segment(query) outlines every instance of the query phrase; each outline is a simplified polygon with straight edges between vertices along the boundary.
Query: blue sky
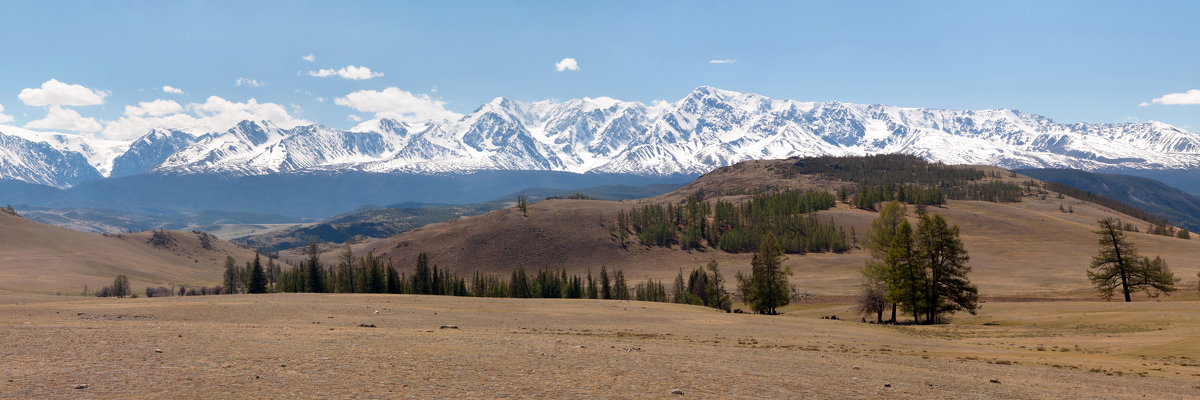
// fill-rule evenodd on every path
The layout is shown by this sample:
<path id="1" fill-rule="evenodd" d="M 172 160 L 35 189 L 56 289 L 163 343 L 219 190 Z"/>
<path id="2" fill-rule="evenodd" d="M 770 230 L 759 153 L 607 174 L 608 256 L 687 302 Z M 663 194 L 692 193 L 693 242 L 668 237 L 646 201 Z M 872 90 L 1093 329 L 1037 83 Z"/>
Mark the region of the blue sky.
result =
<path id="1" fill-rule="evenodd" d="M 855 2 L 531 2 L 5 2 L 0 5 L 0 57 L 4 65 L 0 79 L 0 123 L 45 130 L 78 131 L 115 138 L 135 136 L 148 126 L 221 125 L 246 116 L 347 128 L 357 120 L 387 115 L 416 120 L 463 114 L 498 96 L 530 101 L 605 96 L 634 101 L 676 100 L 702 85 L 807 101 L 835 101 L 959 109 L 1013 108 L 1067 122 L 1161 121 L 1196 131 L 1200 129 L 1200 9 L 1195 2 L 1118 3 L 1114 2 Z M 556 69 L 565 58 L 574 59 L 578 69 Z M 166 93 L 164 85 L 183 92 Z"/>

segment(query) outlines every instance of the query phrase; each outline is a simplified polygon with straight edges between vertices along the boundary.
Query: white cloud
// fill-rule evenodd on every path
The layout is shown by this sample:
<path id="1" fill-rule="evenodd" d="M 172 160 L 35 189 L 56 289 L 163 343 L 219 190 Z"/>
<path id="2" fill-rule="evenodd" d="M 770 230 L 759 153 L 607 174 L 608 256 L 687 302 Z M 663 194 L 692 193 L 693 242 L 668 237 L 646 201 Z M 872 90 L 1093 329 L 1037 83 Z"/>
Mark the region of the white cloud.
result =
<path id="1" fill-rule="evenodd" d="M 182 94 L 183 92 L 182 90 L 168 85 L 164 85 L 161 89 L 162 91 L 166 93 L 177 94 Z"/>
<path id="2" fill-rule="evenodd" d="M 300 58 L 302 59 L 302 60 L 310 62 L 314 62 L 316 58 L 317 57 L 313 54 L 311 53 L 307 55 Z"/>
<path id="3" fill-rule="evenodd" d="M 268 120 L 283 128 L 291 128 L 297 126 L 311 124 L 311 121 L 294 117 L 285 106 L 273 103 L 258 103 L 254 98 L 244 102 L 235 102 L 211 95 L 204 103 L 191 103 L 178 112 L 169 114 L 155 116 L 150 114 L 136 115 L 127 114 L 117 121 L 108 121 L 101 134 L 108 139 L 127 139 L 141 136 L 151 129 L 160 128 L 180 130 L 196 133 L 226 130 L 244 120 Z"/>
<path id="4" fill-rule="evenodd" d="M 83 106 L 104 104 L 104 99 L 109 93 L 105 91 L 89 89 L 81 85 L 64 83 L 51 78 L 42 84 L 40 88 L 25 88 L 18 94 L 18 98 L 27 105 L 34 106 Z"/>
<path id="5" fill-rule="evenodd" d="M 1171 93 L 1151 100 L 1151 103 L 1155 104 L 1170 105 L 1193 105 L 1200 104 L 1200 89 L 1194 89 L 1181 93 Z M 1147 106 L 1151 104 L 1144 102 L 1138 105 Z"/>
<path id="6" fill-rule="evenodd" d="M 368 112 L 375 113 L 375 118 L 389 118 L 407 122 L 424 122 L 432 120 L 451 120 L 460 119 L 462 115 L 445 109 L 445 102 L 423 94 L 414 94 L 395 87 L 388 87 L 382 91 L 364 90 L 350 93 L 334 100 L 335 104 L 352 108 L 360 112 Z"/>
<path id="7" fill-rule="evenodd" d="M 711 64 L 730 64 L 735 63 L 738 61 L 734 59 L 712 59 L 708 62 Z"/>
<path id="8" fill-rule="evenodd" d="M 127 116 L 161 116 L 176 113 L 182 111 L 183 107 L 175 101 L 169 100 L 157 99 L 150 102 L 141 102 L 136 106 L 125 106 L 124 114 Z"/>
<path id="9" fill-rule="evenodd" d="M 321 69 L 314 71 L 308 71 L 308 76 L 323 78 L 333 76 L 338 76 L 345 79 L 356 80 L 364 80 L 383 76 L 383 73 L 376 72 L 372 72 L 369 68 L 364 66 L 360 67 L 358 66 L 350 65 L 337 70 L 331 69 Z"/>
<path id="10" fill-rule="evenodd" d="M 322 97 L 315 97 L 314 100 L 321 103 L 325 102 L 325 99 Z"/>
<path id="11" fill-rule="evenodd" d="M 320 69 L 315 71 L 308 71 L 308 75 L 310 76 L 322 78 L 332 76 L 336 74 L 336 71 L 332 69 Z"/>
<path id="12" fill-rule="evenodd" d="M 98 131 L 102 128 L 101 124 L 93 118 L 84 118 L 76 111 L 56 105 L 51 105 L 48 110 L 47 116 L 42 119 L 31 121 L 24 126 L 26 128 L 35 129 L 83 132 L 93 132 Z"/>
<path id="13" fill-rule="evenodd" d="M 579 66 L 575 58 L 565 58 L 555 64 L 556 70 L 560 72 L 568 70 L 573 71 L 579 71 Z"/>
<path id="14" fill-rule="evenodd" d="M 10 123 L 14 121 L 14 117 L 10 115 L 4 114 L 4 108 L 2 104 L 0 104 L 0 123 Z"/>
<path id="15" fill-rule="evenodd" d="M 364 119 L 362 117 L 354 114 L 349 114 L 346 119 L 356 122 L 360 122 Z"/>
<path id="16" fill-rule="evenodd" d="M 261 82 L 253 79 L 243 78 L 245 77 L 239 77 L 235 82 L 235 86 L 241 86 L 245 85 L 255 87 L 261 87 L 265 85 L 265 82 Z"/>

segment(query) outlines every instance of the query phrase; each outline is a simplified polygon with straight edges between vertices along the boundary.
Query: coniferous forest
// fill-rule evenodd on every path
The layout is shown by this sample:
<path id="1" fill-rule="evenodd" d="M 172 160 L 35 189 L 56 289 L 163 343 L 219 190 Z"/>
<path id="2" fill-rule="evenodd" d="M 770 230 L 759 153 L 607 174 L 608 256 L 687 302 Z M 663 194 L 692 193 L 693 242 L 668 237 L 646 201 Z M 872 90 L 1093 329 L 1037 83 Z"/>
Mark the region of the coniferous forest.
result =
<path id="1" fill-rule="evenodd" d="M 997 173 L 927 162 L 915 156 L 898 154 L 857 157 L 819 157 L 799 159 L 780 172 L 784 176 L 813 175 L 851 183 L 834 194 L 822 191 L 782 191 L 756 194 L 744 203 L 702 201 L 693 196 L 682 204 L 646 204 L 619 213 L 610 228 L 613 238 L 624 247 L 634 242 L 645 246 L 678 247 L 685 249 L 713 248 L 732 253 L 754 252 L 768 232 L 774 235 L 785 253 L 793 254 L 828 251 L 841 252 L 851 248 L 853 234 L 829 220 L 815 216 L 815 212 L 832 208 L 838 200 L 857 208 L 874 211 L 878 203 L 894 201 L 922 206 L 943 205 L 947 199 L 998 202 L 1020 202 L 1024 189 L 1016 183 L 1000 181 Z"/>

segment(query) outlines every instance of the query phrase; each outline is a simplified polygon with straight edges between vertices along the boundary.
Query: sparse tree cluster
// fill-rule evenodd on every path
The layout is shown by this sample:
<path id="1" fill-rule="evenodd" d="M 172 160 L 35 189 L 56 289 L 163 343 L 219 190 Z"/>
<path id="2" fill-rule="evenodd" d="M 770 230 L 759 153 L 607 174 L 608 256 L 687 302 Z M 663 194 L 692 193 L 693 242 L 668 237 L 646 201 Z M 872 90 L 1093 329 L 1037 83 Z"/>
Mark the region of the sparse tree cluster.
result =
<path id="1" fill-rule="evenodd" d="M 124 274 L 120 274 L 115 277 L 112 285 L 100 289 L 96 294 L 97 297 L 115 297 L 119 298 L 130 297 L 136 297 L 136 294 L 133 292 L 129 278 Z"/>
<path id="2" fill-rule="evenodd" d="M 528 216 L 528 201 L 526 196 L 520 195 L 517 199 L 517 203 L 516 207 L 523 215 Z"/>
<path id="3" fill-rule="evenodd" d="M 724 288 L 725 282 L 717 261 L 713 259 L 707 263 L 706 268 L 697 268 L 688 273 L 686 280 L 682 269 L 676 277 L 672 296 L 675 303 L 698 305 L 714 308 L 726 311 L 731 311 L 732 307 L 731 295 Z"/>
<path id="4" fill-rule="evenodd" d="M 974 314 L 978 308 L 978 290 L 967 278 L 970 268 L 967 264 L 969 257 L 959 237 L 959 228 L 948 224 L 942 216 L 935 214 L 921 216 L 915 233 L 905 215 L 904 207 L 896 201 L 886 205 L 868 233 L 866 243 L 872 254 L 872 259 L 864 269 L 864 288 L 859 300 L 859 309 L 865 313 L 874 314 L 877 321 L 881 321 L 887 302 L 893 305 L 892 322 L 896 321 L 895 308 L 898 307 L 911 314 L 915 323 L 933 324 L 943 321 L 945 315 L 958 311 L 965 311 Z"/>
<path id="5" fill-rule="evenodd" d="M 171 234 L 160 228 L 153 231 L 147 242 L 153 246 L 161 248 L 168 248 L 173 246 L 178 242 L 171 235 Z"/>

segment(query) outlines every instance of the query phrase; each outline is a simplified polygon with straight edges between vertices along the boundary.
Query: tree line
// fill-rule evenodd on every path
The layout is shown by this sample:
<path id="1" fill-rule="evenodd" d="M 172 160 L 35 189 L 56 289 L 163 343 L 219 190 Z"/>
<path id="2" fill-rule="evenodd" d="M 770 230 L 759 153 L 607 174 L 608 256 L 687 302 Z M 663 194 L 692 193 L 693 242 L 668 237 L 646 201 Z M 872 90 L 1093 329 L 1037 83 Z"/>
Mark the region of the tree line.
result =
<path id="1" fill-rule="evenodd" d="M 730 253 L 755 252 L 768 234 L 773 235 L 786 253 L 799 253 L 829 251 L 840 252 L 848 250 L 851 244 L 846 231 L 831 220 L 817 217 L 814 212 L 831 208 L 836 204 L 832 194 L 821 191 L 784 191 L 756 195 L 747 201 L 738 204 L 719 200 L 715 202 L 701 201 L 693 196 L 684 204 L 650 204 L 619 211 L 616 220 L 609 227 L 614 240 L 625 247 L 633 237 L 641 245 L 668 247 L 677 245 L 684 249 L 717 248 Z"/>
<path id="2" fill-rule="evenodd" d="M 799 159 L 783 175 L 816 175 L 853 183 L 851 187 L 844 187 L 838 190 L 839 200 L 861 209 L 875 211 L 878 204 L 895 200 L 903 203 L 927 206 L 943 205 L 947 199 L 999 202 L 1020 202 L 1023 192 L 1018 184 L 996 180 L 977 182 L 986 178 L 1000 179 L 1000 173 L 935 163 L 930 163 L 915 156 L 902 154 L 837 157 L 815 157 Z"/>

